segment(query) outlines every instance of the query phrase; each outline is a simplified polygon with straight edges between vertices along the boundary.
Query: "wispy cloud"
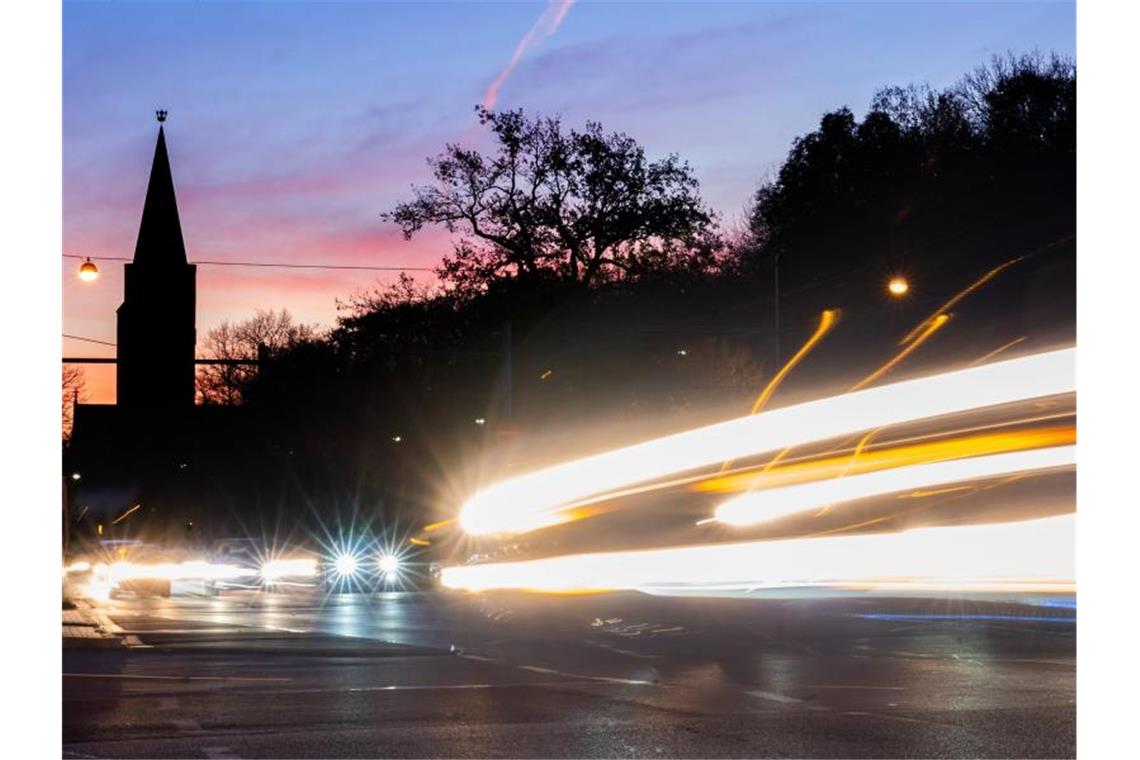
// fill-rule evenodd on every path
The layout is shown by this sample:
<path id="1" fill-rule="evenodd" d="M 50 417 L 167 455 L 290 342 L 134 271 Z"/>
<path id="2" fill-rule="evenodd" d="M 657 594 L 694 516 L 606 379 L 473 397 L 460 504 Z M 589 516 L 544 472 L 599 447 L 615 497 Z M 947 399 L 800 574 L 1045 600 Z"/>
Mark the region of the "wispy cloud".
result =
<path id="1" fill-rule="evenodd" d="M 484 108 L 492 109 L 497 101 L 500 90 L 528 49 L 541 40 L 552 35 L 560 26 L 575 0 L 551 0 L 543 12 L 517 44 L 508 63 L 500 71 L 484 93 L 482 104 Z"/>

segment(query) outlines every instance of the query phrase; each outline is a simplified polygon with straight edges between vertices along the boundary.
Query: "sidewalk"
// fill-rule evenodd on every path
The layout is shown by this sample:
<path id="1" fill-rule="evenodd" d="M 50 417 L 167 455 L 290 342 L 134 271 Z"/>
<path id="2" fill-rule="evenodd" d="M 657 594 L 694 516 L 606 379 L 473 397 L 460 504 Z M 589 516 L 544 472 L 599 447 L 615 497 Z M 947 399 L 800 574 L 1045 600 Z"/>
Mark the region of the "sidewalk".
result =
<path id="1" fill-rule="evenodd" d="M 108 618 L 97 611 L 87 601 L 73 598 L 70 602 L 75 608 L 62 610 L 62 647 L 67 648 L 87 648 L 116 649 L 125 646 L 122 638 L 117 635 L 117 627 Z"/>

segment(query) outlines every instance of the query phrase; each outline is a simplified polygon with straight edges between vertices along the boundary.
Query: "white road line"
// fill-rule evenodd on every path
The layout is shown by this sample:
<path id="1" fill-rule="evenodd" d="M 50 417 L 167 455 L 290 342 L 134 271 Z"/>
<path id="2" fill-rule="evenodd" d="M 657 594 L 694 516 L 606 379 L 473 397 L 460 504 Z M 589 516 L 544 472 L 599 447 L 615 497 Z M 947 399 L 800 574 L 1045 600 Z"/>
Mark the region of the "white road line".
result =
<path id="1" fill-rule="evenodd" d="M 849 684 L 851 685 L 805 685 L 798 688 L 805 689 L 824 689 L 847 690 L 876 690 L 899 691 L 905 691 L 907 687 Z"/>
<path id="2" fill-rule="evenodd" d="M 498 659 L 474 654 L 460 654 L 457 656 L 467 659 L 476 661 L 496 664 L 500 662 Z"/>
<path id="3" fill-rule="evenodd" d="M 985 661 L 989 663 L 997 662 L 1000 663 L 1010 662 L 1035 664 L 1052 665 L 1064 667 L 1075 668 L 1076 664 L 1075 660 L 1071 661 L 1042 660 L 1038 659 L 1014 658 L 995 658 Z"/>
<path id="4" fill-rule="evenodd" d="M 79 673 L 63 673 L 63 677 L 82 678 L 140 680 L 189 681 L 253 682 L 288 682 L 295 679 L 289 678 L 259 677 L 209 676 L 179 676 L 131 674 Z"/>
<path id="5" fill-rule="evenodd" d="M 952 724 L 944 723 L 896 715 L 880 713 L 874 713 L 862 711 L 845 711 L 844 715 L 879 718 L 911 723 L 930 725 L 936 725 L 957 728 Z"/>
<path id="6" fill-rule="evenodd" d="M 747 692 L 749 695 L 770 701 L 786 704 L 799 704 L 804 700 L 771 692 L 761 691 L 760 690 Z"/>
<path id="7" fill-rule="evenodd" d="M 273 690 L 273 694 L 351 693 L 410 691 L 453 690 L 466 690 L 547 686 L 564 686 L 572 684 L 583 685 L 586 681 L 561 680 L 557 681 L 532 681 L 495 683 L 399 685 L 371 686 L 360 687 L 293 689 Z"/>
<path id="8" fill-rule="evenodd" d="M 180 730 L 192 732 L 198 732 L 202 731 L 201 725 L 196 721 L 188 719 L 180 719 L 178 720 L 169 721 L 170 725 L 174 726 Z"/>
<path id="9" fill-rule="evenodd" d="M 528 665 L 520 665 L 519 668 L 525 670 L 547 674 L 560 674 L 560 672 L 554 669 Z"/>

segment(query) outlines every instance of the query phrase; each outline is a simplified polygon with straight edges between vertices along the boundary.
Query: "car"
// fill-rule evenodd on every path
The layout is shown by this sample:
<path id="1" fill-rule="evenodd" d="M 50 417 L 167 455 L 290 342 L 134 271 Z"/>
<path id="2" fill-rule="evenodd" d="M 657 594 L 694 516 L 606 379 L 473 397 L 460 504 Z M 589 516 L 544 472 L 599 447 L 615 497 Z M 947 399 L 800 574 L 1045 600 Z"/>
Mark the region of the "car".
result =
<path id="1" fill-rule="evenodd" d="M 217 540 L 211 549 L 208 558 L 215 575 L 205 580 L 206 595 L 218 595 L 227 590 L 261 590 L 299 585 L 312 585 L 318 573 L 318 560 L 304 550 L 294 549 L 280 551 L 268 548 L 262 540 L 245 537 L 233 537 Z"/>

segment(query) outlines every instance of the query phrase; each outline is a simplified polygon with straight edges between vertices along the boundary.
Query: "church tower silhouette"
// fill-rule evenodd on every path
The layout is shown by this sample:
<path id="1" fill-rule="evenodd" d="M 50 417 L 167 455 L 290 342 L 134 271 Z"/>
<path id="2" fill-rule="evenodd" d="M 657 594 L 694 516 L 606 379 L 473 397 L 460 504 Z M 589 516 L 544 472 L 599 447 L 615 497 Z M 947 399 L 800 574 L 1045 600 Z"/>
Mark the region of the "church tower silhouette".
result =
<path id="1" fill-rule="evenodd" d="M 159 131 L 133 261 L 125 265 L 124 301 L 117 311 L 117 405 L 130 412 L 177 411 L 193 407 L 195 399 L 196 289 L 196 267 L 188 263 L 179 218 L 171 169 L 162 122 L 166 119 L 167 111 L 158 111 Z"/>

